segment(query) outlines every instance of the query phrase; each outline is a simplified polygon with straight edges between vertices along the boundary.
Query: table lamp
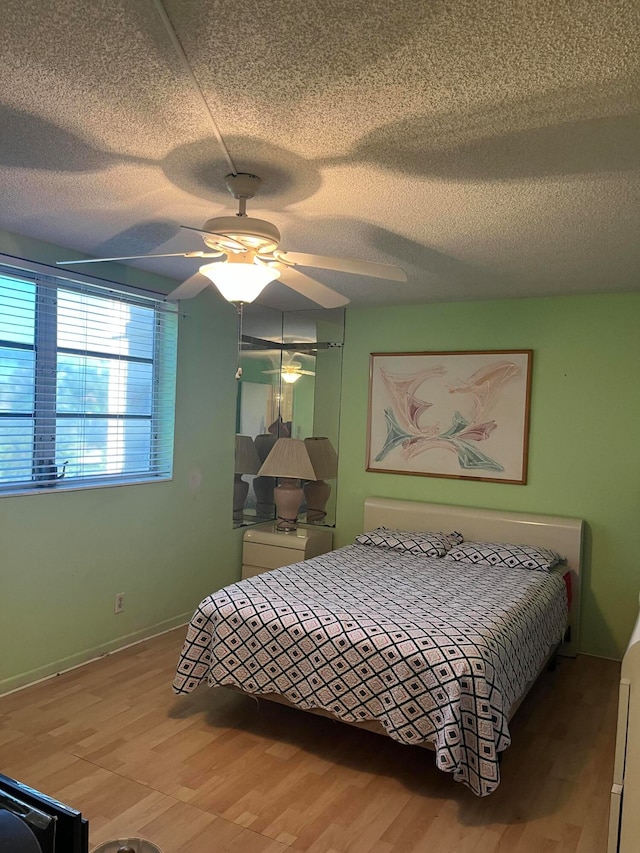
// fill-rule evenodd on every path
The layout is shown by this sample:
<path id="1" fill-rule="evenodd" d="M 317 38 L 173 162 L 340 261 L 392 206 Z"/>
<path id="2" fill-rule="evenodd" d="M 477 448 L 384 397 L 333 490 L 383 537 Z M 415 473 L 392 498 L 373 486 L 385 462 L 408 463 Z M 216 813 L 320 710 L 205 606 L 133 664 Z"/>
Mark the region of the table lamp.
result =
<path id="1" fill-rule="evenodd" d="M 334 479 L 337 475 L 337 455 L 331 443 L 327 437 L 309 437 L 304 440 L 315 474 L 314 479 L 306 482 L 304 486 L 304 493 L 307 505 L 307 522 L 317 524 L 323 522 L 326 517 L 326 507 L 331 491 L 331 485 L 323 481 L 327 479 Z"/>
<path id="2" fill-rule="evenodd" d="M 260 466 L 260 460 L 252 438 L 244 435 L 236 435 L 235 448 L 235 471 L 233 505 L 233 522 L 243 521 L 244 507 L 248 492 L 249 486 L 248 482 L 242 479 L 242 474 L 256 474 Z"/>
<path id="3" fill-rule="evenodd" d="M 274 497 L 277 513 L 276 530 L 283 532 L 295 531 L 297 526 L 297 516 L 304 497 L 304 492 L 299 480 L 313 480 L 317 478 L 304 440 L 279 437 L 258 472 L 258 476 L 272 476 L 280 479 L 280 483 L 274 490 Z"/>

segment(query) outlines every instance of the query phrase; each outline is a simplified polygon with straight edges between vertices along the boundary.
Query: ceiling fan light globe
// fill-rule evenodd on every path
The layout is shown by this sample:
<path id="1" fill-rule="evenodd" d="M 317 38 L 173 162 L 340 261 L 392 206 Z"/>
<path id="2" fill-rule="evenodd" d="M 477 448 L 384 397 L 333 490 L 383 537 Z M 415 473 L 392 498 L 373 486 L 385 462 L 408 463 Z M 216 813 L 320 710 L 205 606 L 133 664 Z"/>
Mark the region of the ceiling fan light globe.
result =
<path id="1" fill-rule="evenodd" d="M 293 384 L 301 377 L 302 373 L 282 370 L 281 375 L 282 381 L 288 384 Z"/>
<path id="2" fill-rule="evenodd" d="M 200 273 L 210 279 L 225 299 L 232 303 L 249 303 L 254 301 L 268 284 L 279 277 L 279 271 L 263 264 L 222 262 L 208 264 L 200 267 Z"/>

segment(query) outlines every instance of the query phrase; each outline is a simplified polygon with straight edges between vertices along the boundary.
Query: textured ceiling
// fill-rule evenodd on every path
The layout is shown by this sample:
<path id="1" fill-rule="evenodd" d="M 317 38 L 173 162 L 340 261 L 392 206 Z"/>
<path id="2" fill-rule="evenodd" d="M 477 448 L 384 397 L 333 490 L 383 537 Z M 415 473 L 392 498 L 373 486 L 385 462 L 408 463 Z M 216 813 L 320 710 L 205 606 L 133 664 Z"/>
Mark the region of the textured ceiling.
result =
<path id="1" fill-rule="evenodd" d="M 274 222 L 283 234 L 281 248 L 400 264 L 409 275 L 406 285 L 314 270 L 313 275 L 362 305 L 632 290 L 640 287 L 640 4 L 635 0 L 432 0 L 164 0 L 166 8 L 236 169 L 261 175 L 264 184 L 248 213 Z M 223 185 L 229 165 L 151 0 L 4 0 L 0 89 L 0 228 L 96 256 L 200 250 L 200 238 L 179 229 L 180 224 L 201 227 L 207 218 L 236 212 L 235 203 Z M 156 259 L 140 266 L 182 281 L 198 270 L 197 259 Z M 307 308 L 310 304 L 276 282 L 265 290 L 260 302 L 275 307 Z"/>

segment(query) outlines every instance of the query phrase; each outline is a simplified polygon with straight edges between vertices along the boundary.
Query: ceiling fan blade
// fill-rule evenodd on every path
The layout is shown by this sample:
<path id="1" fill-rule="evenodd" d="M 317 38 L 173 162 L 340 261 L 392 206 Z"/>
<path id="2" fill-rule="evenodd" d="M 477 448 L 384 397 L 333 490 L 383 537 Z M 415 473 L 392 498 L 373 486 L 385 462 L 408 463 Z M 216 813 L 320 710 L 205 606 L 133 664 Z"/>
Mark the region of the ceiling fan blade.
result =
<path id="1" fill-rule="evenodd" d="M 101 258 L 96 258 L 79 260 L 57 261 L 56 265 L 75 265 L 92 263 L 109 262 L 126 260 L 150 258 L 171 257 L 204 258 L 218 257 L 223 253 L 206 253 L 202 251 L 193 251 L 195 252 L 169 253 L 151 254 Z"/>
<path id="2" fill-rule="evenodd" d="M 403 282 L 407 282 L 407 275 L 401 268 L 394 265 L 357 260 L 343 259 L 311 254 L 292 252 L 277 252 L 276 256 L 288 262 L 293 262 L 294 264 L 367 276 L 389 280 Z"/>
<path id="3" fill-rule="evenodd" d="M 288 287 L 320 305 L 324 308 L 335 308 L 343 306 L 349 302 L 348 298 L 293 268 L 282 264 L 273 264 L 280 272 L 279 281 Z"/>
<path id="4" fill-rule="evenodd" d="M 167 295 L 166 299 L 172 302 L 176 302 L 180 300 L 192 298 L 196 296 L 212 283 L 204 276 L 199 273 L 196 273 L 186 280 L 175 289 Z"/>

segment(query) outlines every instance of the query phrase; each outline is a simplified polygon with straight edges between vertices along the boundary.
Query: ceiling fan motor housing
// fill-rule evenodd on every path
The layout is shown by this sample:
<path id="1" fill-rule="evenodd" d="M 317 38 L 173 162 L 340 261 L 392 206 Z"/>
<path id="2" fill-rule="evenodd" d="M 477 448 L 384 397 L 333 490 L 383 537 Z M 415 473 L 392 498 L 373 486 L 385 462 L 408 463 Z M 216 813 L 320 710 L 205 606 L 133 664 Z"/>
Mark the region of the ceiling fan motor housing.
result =
<path id="1" fill-rule="evenodd" d="M 230 216 L 209 219 L 203 226 L 203 231 L 213 232 L 211 236 L 203 235 L 205 244 L 211 248 L 216 249 L 225 246 L 223 237 L 217 235 L 225 235 L 230 238 L 230 242 L 225 248 L 231 251 L 238 251 L 238 242 L 259 254 L 267 254 L 272 252 L 280 245 L 281 236 L 277 227 L 268 221 L 246 216 L 242 217 Z"/>

